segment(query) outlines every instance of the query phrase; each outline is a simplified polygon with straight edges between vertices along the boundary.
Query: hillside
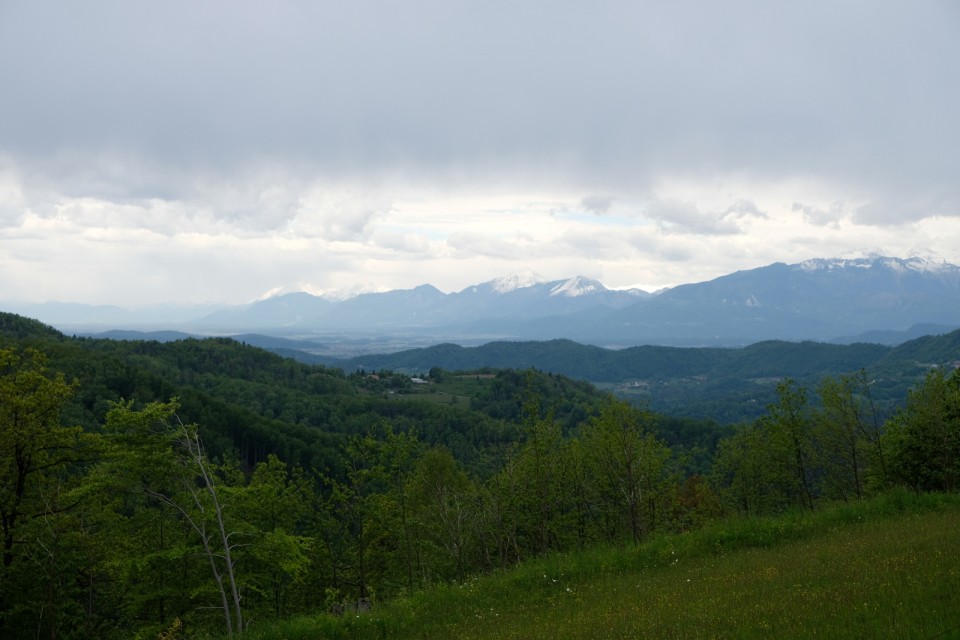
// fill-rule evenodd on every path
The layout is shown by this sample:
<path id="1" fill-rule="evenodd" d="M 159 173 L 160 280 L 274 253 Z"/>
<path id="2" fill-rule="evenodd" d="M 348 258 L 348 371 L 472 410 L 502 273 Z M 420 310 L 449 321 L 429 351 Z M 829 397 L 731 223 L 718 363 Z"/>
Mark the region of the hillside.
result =
<path id="1" fill-rule="evenodd" d="M 777 382 L 786 377 L 811 387 L 824 377 L 864 370 L 876 379 L 874 398 L 888 415 L 905 398 L 907 389 L 921 380 L 931 366 L 960 362 L 960 330 L 945 334 L 918 338 L 894 347 L 861 343 L 846 345 L 806 342 L 767 341 L 740 348 L 693 348 L 646 346 L 614 350 L 562 340 L 535 342 L 496 342 L 476 347 L 447 344 L 426 348 L 340 360 L 286 352 L 289 356 L 321 361 L 348 371 L 385 369 L 410 372 L 427 371 L 434 367 L 449 370 L 476 370 L 484 368 L 532 368 L 591 382 L 626 397 L 647 402 L 656 411 L 671 415 L 730 422 L 756 418 L 772 400 Z"/>
<path id="2" fill-rule="evenodd" d="M 692 348 L 645 346 L 614 350 L 580 344 L 567 340 L 531 342 L 495 342 L 476 347 L 466 347 L 450 344 L 389 354 L 363 356 L 347 360 L 326 360 L 346 370 L 386 368 L 401 371 L 425 371 L 435 366 L 450 370 L 467 370 L 483 368 L 535 368 L 594 382 L 620 382 L 624 380 L 694 376 L 728 377 L 733 376 L 767 377 L 774 376 L 803 377 L 827 371 L 846 371 L 872 365 L 882 356 L 887 356 L 892 348 L 876 345 L 834 345 L 819 343 L 763 342 L 740 348 Z"/>
<path id="3" fill-rule="evenodd" d="M 339 452 L 350 437 L 367 432 L 371 425 L 386 419 L 399 430 L 415 429 L 420 440 L 449 448 L 461 462 L 482 475 L 519 434 L 520 396 L 528 382 L 521 377 L 500 378 L 500 395 L 510 399 L 509 411 L 497 402 L 486 403 L 465 397 L 461 403 L 418 401 L 408 376 L 348 376 L 338 369 L 305 364 L 229 338 L 187 338 L 168 341 L 71 338 L 41 323 L 15 315 L 0 313 L 0 346 L 35 347 L 49 357 L 49 367 L 80 383 L 77 393 L 64 408 L 66 422 L 94 430 L 102 424 L 110 403 L 124 400 L 141 404 L 179 398 L 181 418 L 200 424 L 207 446 L 216 454 L 235 450 L 250 467 L 273 453 L 287 462 L 339 474 Z M 535 386 L 544 404 L 554 410 L 556 419 L 571 425 L 596 411 L 606 396 L 589 385 L 546 374 L 537 376 Z"/>
<path id="4" fill-rule="evenodd" d="M 960 577 L 955 570 L 960 558 L 952 537 L 960 522 L 960 505 L 955 498 L 887 496 L 858 507 L 840 507 L 814 516 L 727 522 L 692 534 L 664 537 L 637 547 L 592 550 L 539 560 L 459 586 L 440 586 L 387 604 L 355 617 L 307 617 L 253 632 L 255 640 L 296 640 L 320 637 L 449 639 L 606 638 L 757 638 L 889 638 L 918 639 L 955 637 L 960 626 Z"/>

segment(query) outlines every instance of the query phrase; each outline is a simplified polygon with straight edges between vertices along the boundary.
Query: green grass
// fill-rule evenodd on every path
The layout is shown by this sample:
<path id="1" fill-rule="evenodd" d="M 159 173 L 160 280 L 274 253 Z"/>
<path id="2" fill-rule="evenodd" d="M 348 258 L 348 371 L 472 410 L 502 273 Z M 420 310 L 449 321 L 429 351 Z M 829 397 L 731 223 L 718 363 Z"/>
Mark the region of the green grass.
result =
<path id="1" fill-rule="evenodd" d="M 391 397 L 397 400 L 418 400 L 458 406 L 462 408 L 469 408 L 472 398 L 476 397 L 495 382 L 489 375 L 479 374 L 469 375 L 446 375 L 440 383 L 431 382 L 425 385 L 414 385 L 407 393 L 395 394 Z"/>
<path id="2" fill-rule="evenodd" d="M 465 396 L 455 395 L 439 391 L 414 390 L 413 392 L 392 394 L 387 397 L 394 401 L 401 402 L 405 402 L 413 400 L 429 402 L 439 404 L 456 406 L 462 408 L 469 408 L 471 403 L 471 399 Z"/>
<path id="3" fill-rule="evenodd" d="M 249 635 L 258 640 L 321 638 L 552 638 L 960 638 L 960 496 L 919 496 L 895 492 L 861 504 L 836 506 L 817 513 L 795 513 L 776 518 L 729 520 L 692 533 L 660 537 L 638 547 L 606 548 L 548 557 L 457 586 L 445 585 L 382 605 L 368 613 L 340 618 L 324 615 L 287 621 Z"/>

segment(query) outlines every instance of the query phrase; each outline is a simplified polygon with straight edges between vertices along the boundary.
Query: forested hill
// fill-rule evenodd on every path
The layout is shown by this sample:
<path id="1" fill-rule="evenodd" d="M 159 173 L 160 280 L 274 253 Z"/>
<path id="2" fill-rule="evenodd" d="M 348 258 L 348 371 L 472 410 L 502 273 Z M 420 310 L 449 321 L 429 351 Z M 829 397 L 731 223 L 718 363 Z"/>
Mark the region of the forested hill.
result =
<path id="1" fill-rule="evenodd" d="M 902 404 L 908 389 L 922 379 L 931 366 L 960 362 L 960 331 L 916 339 L 895 347 L 872 344 L 837 345 L 824 343 L 767 341 L 741 348 L 688 348 L 649 346 L 613 350 L 562 340 L 538 342 L 495 342 L 474 348 L 450 344 L 346 360 L 319 358 L 284 345 L 266 348 L 273 354 L 231 340 L 219 339 L 173 341 L 82 339 L 68 338 L 46 325 L 10 314 L 0 314 L 1 331 L 10 339 L 39 341 L 52 358 L 62 357 L 65 374 L 92 381 L 80 386 L 77 423 L 94 424 L 110 401 L 122 398 L 144 401 L 179 396 L 192 419 L 225 436 L 219 447 L 240 438 L 252 460 L 263 450 L 304 452 L 316 438 L 330 438 L 289 425 L 317 424 L 316 413 L 331 414 L 323 433 L 350 432 L 357 428 L 357 414 L 377 414 L 385 408 L 370 406 L 385 401 L 362 385 L 354 373 L 392 371 L 415 375 L 431 371 L 534 370 L 547 374 L 585 381 L 674 417 L 735 423 L 756 419 L 775 398 L 777 382 L 787 377 L 813 389 L 822 378 L 863 370 L 871 376 L 877 405 L 886 417 Z M 475 447 L 464 441 L 452 446 L 465 455 Z M 321 404 L 314 394 L 321 386 L 327 394 Z M 449 407 L 429 408 L 438 415 L 453 410 Z M 242 437 L 230 424 L 245 424 Z"/>
<path id="2" fill-rule="evenodd" d="M 420 371 L 436 367 L 449 370 L 469 370 L 483 368 L 533 368 L 596 382 L 617 382 L 634 379 L 705 375 L 714 376 L 747 375 L 754 377 L 782 375 L 797 377 L 828 371 L 848 371 L 870 366 L 891 352 L 891 348 L 873 344 L 835 345 L 810 342 L 796 343 L 775 341 L 758 343 L 744 348 L 694 348 L 643 346 L 612 350 L 562 339 L 539 342 L 495 342 L 475 347 L 446 344 L 381 355 L 368 355 L 341 361 L 326 361 L 350 371 L 357 368 Z"/>
<path id="3" fill-rule="evenodd" d="M 823 378 L 863 370 L 873 379 L 875 398 L 883 414 L 888 416 L 902 403 L 908 389 L 922 379 L 932 366 L 960 363 L 960 330 L 948 334 L 918 338 L 895 347 L 861 343 L 844 345 L 810 342 L 767 341 L 740 348 L 692 348 L 645 346 L 614 350 L 580 344 L 567 340 L 536 342 L 495 342 L 473 348 L 448 344 L 381 355 L 368 355 L 347 360 L 317 359 L 303 353 L 285 352 L 288 356 L 324 362 L 348 371 L 361 370 L 427 371 L 434 367 L 449 370 L 496 368 L 532 368 L 591 382 L 626 397 L 647 402 L 652 409 L 665 414 L 730 423 L 755 419 L 775 397 L 776 383 L 787 377 L 812 388 Z"/>
<path id="4" fill-rule="evenodd" d="M 412 395 L 411 378 L 401 375 L 345 375 L 340 369 L 306 364 L 228 338 L 186 339 L 169 342 L 80 338 L 68 337 L 41 323 L 14 314 L 0 313 L 0 347 L 19 351 L 34 348 L 47 356 L 49 369 L 77 382 L 77 388 L 64 409 L 63 423 L 98 430 L 113 402 L 131 401 L 137 406 L 179 398 L 181 419 L 198 424 L 207 446 L 213 454 L 236 452 L 250 467 L 273 453 L 288 462 L 336 475 L 340 472 L 340 453 L 350 437 L 388 428 L 399 431 L 413 430 L 426 443 L 443 445 L 472 470 L 482 475 L 520 434 L 521 399 L 528 387 L 567 429 L 596 412 L 606 395 L 588 384 L 536 372 L 521 375 L 505 372 L 464 396 L 420 401 Z"/>
<path id="5" fill-rule="evenodd" d="M 523 436 L 524 402 L 534 397 L 543 415 L 549 414 L 568 434 L 598 412 L 611 395 L 589 383 L 559 374 L 527 368 L 487 370 L 485 375 L 436 372 L 428 385 L 416 385 L 409 376 L 384 369 L 346 373 L 340 368 L 306 363 L 228 338 L 186 338 L 169 342 L 69 337 L 46 325 L 18 315 L 0 312 L 0 349 L 36 349 L 49 359 L 48 368 L 78 383 L 63 411 L 62 422 L 98 432 L 113 403 L 128 401 L 135 406 L 178 399 L 180 418 L 198 425 L 206 446 L 213 456 L 236 455 L 247 469 L 273 455 L 288 463 L 336 477 L 343 475 L 343 452 L 352 438 L 373 434 L 413 432 L 424 444 L 443 446 L 471 472 L 482 478 L 495 470 Z M 719 438 L 729 431 L 708 419 L 686 416 L 659 416 L 656 433 L 678 452 L 693 451 L 684 464 L 692 473 L 705 471 Z"/>
<path id="6" fill-rule="evenodd" d="M 755 377 L 778 376 L 802 377 L 868 368 L 901 369 L 960 360 L 960 330 L 943 335 L 921 337 L 895 347 L 862 343 L 845 345 L 811 342 L 766 341 L 740 348 L 695 348 L 652 346 L 641 346 L 615 350 L 581 344 L 565 339 L 545 341 L 495 342 L 475 347 L 445 344 L 388 354 L 368 355 L 343 360 L 323 359 L 328 363 L 350 370 L 360 368 L 423 371 L 438 367 L 449 370 L 489 368 L 533 368 L 596 382 L 617 382 L 633 379 L 703 375 L 716 377 L 740 375 Z"/>

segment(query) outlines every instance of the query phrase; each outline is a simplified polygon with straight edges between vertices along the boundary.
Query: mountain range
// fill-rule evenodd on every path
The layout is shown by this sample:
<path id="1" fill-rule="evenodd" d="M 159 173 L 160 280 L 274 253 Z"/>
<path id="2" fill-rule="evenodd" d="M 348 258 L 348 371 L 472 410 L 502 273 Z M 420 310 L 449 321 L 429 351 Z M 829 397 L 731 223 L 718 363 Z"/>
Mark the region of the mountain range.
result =
<path id="1" fill-rule="evenodd" d="M 546 340 L 562 338 L 605 347 L 641 345 L 704 346 L 739 346 L 772 339 L 796 341 L 898 343 L 923 334 L 943 332 L 960 326 L 960 266 L 916 258 L 875 257 L 858 259 L 817 259 L 795 264 L 776 263 L 654 293 L 637 290 L 610 290 L 598 281 L 579 276 L 550 282 L 527 274 L 492 280 L 447 294 L 428 284 L 411 289 L 359 294 L 344 301 L 300 292 L 271 296 L 241 306 L 164 308 L 137 312 L 113 307 L 50 304 L 6 309 L 38 319 L 67 332 L 119 329 L 175 330 L 202 335 L 230 335 L 255 333 L 320 342 L 395 338 L 405 346 L 436 343 L 479 344 L 495 340 Z"/>

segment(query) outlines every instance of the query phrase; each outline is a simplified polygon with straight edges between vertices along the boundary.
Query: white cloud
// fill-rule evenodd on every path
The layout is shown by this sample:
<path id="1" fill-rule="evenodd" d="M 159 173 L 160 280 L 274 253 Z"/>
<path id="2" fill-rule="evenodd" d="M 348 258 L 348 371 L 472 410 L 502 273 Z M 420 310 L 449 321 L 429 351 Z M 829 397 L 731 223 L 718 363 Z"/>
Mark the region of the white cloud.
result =
<path id="1" fill-rule="evenodd" d="M 379 194 L 349 192 L 345 193 L 331 193 L 329 189 L 320 187 L 312 189 L 301 197 L 297 205 L 295 214 L 289 224 L 288 230 L 297 235 L 317 236 L 333 241 L 362 242 L 369 238 L 375 223 L 389 215 L 392 208 L 392 203 L 389 198 Z"/>
<path id="2" fill-rule="evenodd" d="M 4 167 L 0 163 L 0 229 L 21 224 L 25 211 L 25 202 L 20 181 L 13 169 Z"/>
<path id="3" fill-rule="evenodd" d="M 429 260 L 436 257 L 438 250 L 430 240 L 422 234 L 414 233 L 395 233 L 380 231 L 372 234 L 371 241 L 374 246 L 393 251 L 414 260 Z"/>

